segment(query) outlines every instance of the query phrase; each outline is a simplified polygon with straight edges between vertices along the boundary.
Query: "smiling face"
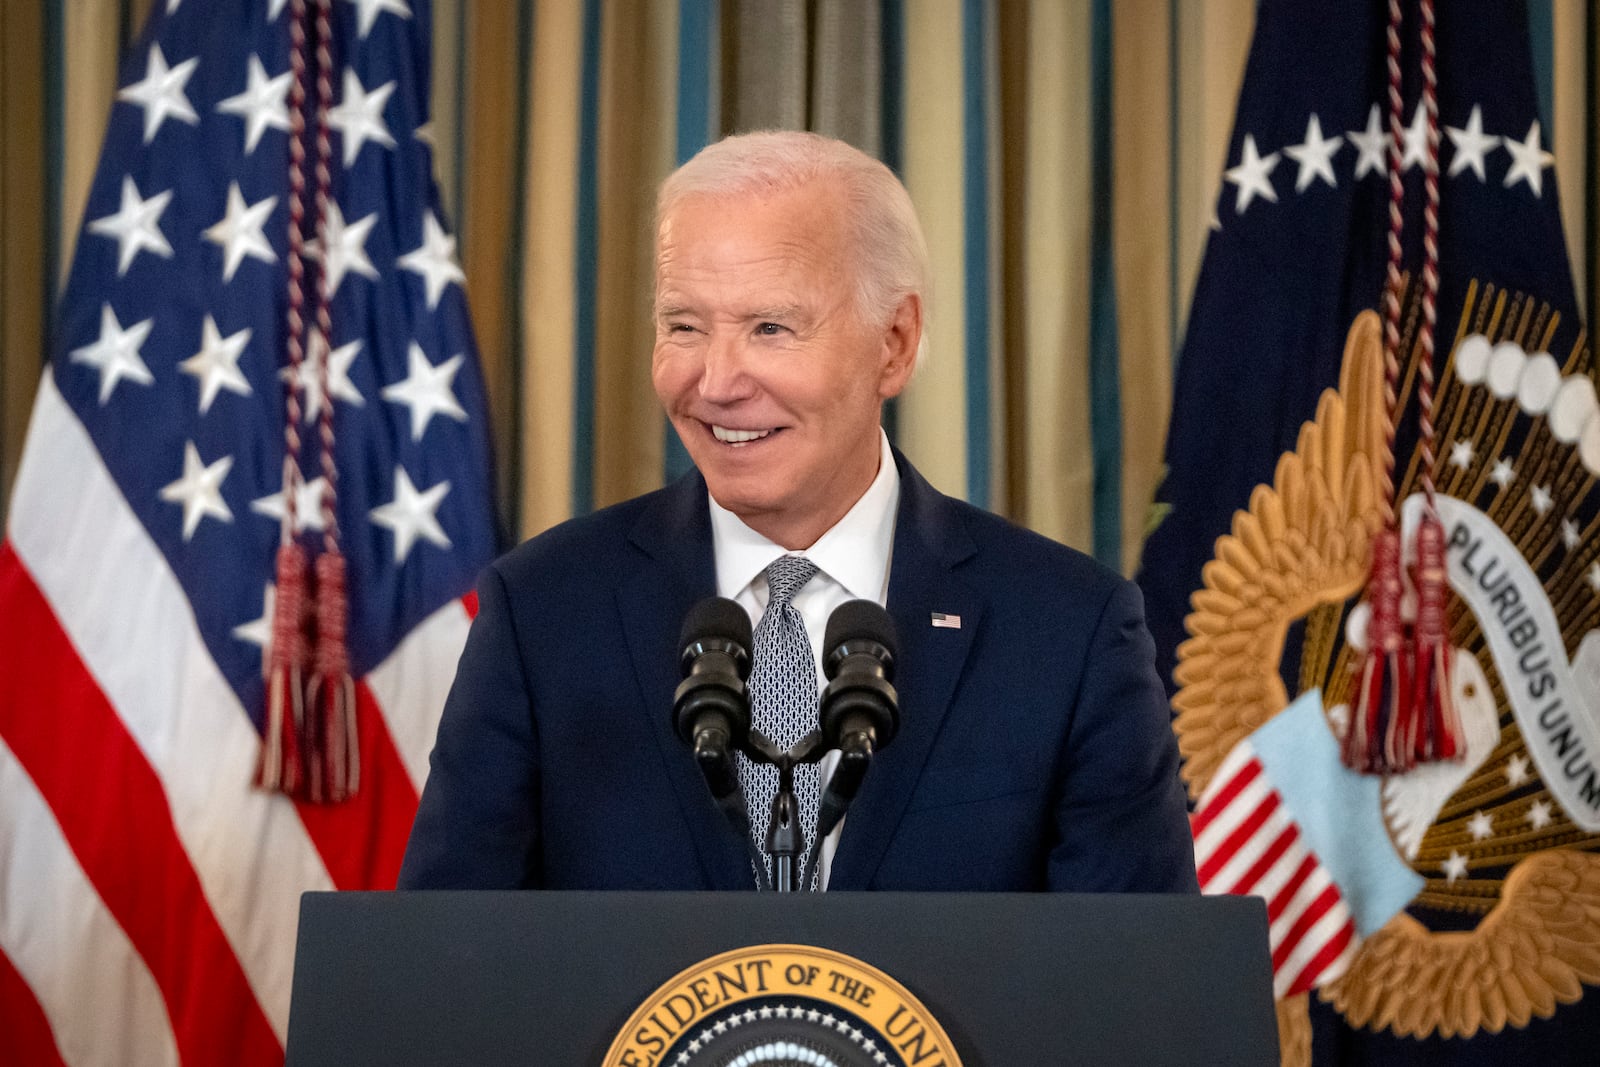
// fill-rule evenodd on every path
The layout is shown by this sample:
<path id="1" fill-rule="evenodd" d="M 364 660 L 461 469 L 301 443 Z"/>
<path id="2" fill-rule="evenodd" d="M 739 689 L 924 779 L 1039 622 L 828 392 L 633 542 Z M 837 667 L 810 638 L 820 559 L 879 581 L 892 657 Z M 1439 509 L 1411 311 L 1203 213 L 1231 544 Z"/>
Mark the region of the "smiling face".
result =
<path id="1" fill-rule="evenodd" d="M 821 179 L 784 192 L 726 197 L 686 196 L 663 217 L 658 235 L 653 380 L 657 395 L 717 502 L 764 536 L 791 550 L 807 548 L 848 511 L 870 485 L 878 469 L 880 403 L 899 393 L 908 380 L 921 330 L 920 298 L 908 295 L 884 324 L 863 320 L 856 297 L 856 259 L 849 245 L 842 199 L 833 183 Z"/>

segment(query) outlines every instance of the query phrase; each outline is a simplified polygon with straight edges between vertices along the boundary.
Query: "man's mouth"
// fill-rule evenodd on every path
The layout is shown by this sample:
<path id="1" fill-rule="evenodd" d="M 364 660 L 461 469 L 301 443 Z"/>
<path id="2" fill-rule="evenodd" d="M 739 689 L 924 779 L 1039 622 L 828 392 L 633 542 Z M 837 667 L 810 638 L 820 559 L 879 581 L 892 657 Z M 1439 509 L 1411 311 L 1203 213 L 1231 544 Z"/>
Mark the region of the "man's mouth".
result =
<path id="1" fill-rule="evenodd" d="M 716 439 L 724 443 L 737 446 L 763 439 L 775 432 L 773 428 L 754 430 L 734 429 L 710 423 L 711 432 Z"/>

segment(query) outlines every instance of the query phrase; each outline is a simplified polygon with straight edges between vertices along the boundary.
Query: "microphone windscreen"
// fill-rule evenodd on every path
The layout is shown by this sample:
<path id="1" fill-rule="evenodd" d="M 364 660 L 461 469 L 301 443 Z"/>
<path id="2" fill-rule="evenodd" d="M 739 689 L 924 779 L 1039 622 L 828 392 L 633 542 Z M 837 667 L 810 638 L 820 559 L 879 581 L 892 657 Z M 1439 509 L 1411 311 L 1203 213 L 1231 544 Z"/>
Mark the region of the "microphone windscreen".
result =
<path id="1" fill-rule="evenodd" d="M 708 639 L 719 639 L 733 642 L 748 653 L 752 645 L 752 629 L 749 616 L 743 607 L 731 599 L 711 596 L 696 603 L 684 618 L 679 647 L 683 650 Z"/>
<path id="2" fill-rule="evenodd" d="M 897 636 L 892 618 L 882 606 L 871 600 L 855 599 L 842 604 L 832 612 L 827 623 L 823 648 L 825 664 L 833 668 L 827 671 L 828 677 L 832 678 L 837 668 L 838 658 L 835 654 L 842 644 L 858 642 L 874 642 L 888 651 L 891 662 L 897 651 Z"/>

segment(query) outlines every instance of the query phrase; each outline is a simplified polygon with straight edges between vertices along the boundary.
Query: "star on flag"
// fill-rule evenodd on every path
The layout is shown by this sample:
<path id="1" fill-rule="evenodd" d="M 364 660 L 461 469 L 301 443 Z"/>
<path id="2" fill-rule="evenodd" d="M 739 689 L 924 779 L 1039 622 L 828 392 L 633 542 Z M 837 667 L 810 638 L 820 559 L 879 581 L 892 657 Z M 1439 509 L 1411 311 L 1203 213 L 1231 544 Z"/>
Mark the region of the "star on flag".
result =
<path id="1" fill-rule="evenodd" d="M 436 216 L 430 211 L 424 217 L 424 237 L 421 245 L 397 259 L 399 266 L 420 276 L 423 281 L 427 305 L 430 310 L 435 309 L 443 292 L 450 283 L 464 283 L 465 274 L 455 261 L 456 239 L 445 233 Z"/>
<path id="2" fill-rule="evenodd" d="M 1319 178 L 1332 188 L 1338 185 L 1332 166 L 1332 157 L 1344 143 L 1344 137 L 1324 138 L 1318 116 L 1313 114 L 1309 117 L 1304 142 L 1285 147 L 1284 152 L 1299 164 L 1295 187 L 1296 192 L 1302 192 Z"/>
<path id="3" fill-rule="evenodd" d="M 135 104 L 144 110 L 144 143 L 151 143 L 164 122 L 170 117 L 191 125 L 198 125 L 199 119 L 185 92 L 185 87 L 198 66 L 199 57 L 192 57 L 170 68 L 159 43 L 153 43 L 148 54 L 145 78 L 120 90 L 117 95 L 118 100 Z"/>
<path id="4" fill-rule="evenodd" d="M 1526 784 L 1529 780 L 1529 762 L 1526 756 L 1517 754 L 1510 757 L 1507 762 L 1506 773 L 1508 787 L 1518 788 Z"/>
<path id="5" fill-rule="evenodd" d="M 203 519 L 209 517 L 225 522 L 232 522 L 232 513 L 221 493 L 221 486 L 233 466 L 233 456 L 225 456 L 208 465 L 202 462 L 195 444 L 191 440 L 185 447 L 182 476 L 159 491 L 160 500 L 181 504 L 183 511 L 183 540 L 189 541 Z"/>
<path id="6" fill-rule="evenodd" d="M 1485 160 L 1487 155 L 1500 145 L 1501 137 L 1483 134 L 1481 106 L 1475 104 L 1464 128 L 1446 127 L 1446 132 L 1454 148 L 1454 154 L 1447 175 L 1453 176 L 1470 167 L 1479 181 L 1486 181 Z"/>
<path id="7" fill-rule="evenodd" d="M 1349 131 L 1348 136 L 1351 144 L 1355 146 L 1358 153 L 1354 175 L 1357 180 L 1372 172 L 1381 176 L 1387 173 L 1386 157 L 1388 137 L 1383 127 L 1378 104 L 1373 104 L 1369 111 L 1366 125 L 1362 131 Z"/>
<path id="8" fill-rule="evenodd" d="M 1269 176 L 1280 160 L 1279 153 L 1273 152 L 1264 157 L 1260 156 L 1253 136 L 1248 134 L 1244 137 L 1241 162 L 1225 172 L 1225 179 L 1238 187 L 1236 202 L 1236 214 L 1242 214 L 1257 195 L 1267 201 L 1275 203 L 1278 198 Z"/>
<path id="9" fill-rule="evenodd" d="M 222 389 L 248 398 L 252 392 L 248 380 L 239 369 L 238 362 L 252 335 L 251 328 L 245 328 L 226 337 L 222 336 L 212 316 L 207 313 L 202 322 L 202 343 L 200 351 L 178 364 L 180 371 L 194 376 L 199 382 L 199 412 L 204 416 Z"/>
<path id="10" fill-rule="evenodd" d="M 236 181 L 229 185 L 227 205 L 223 218 L 205 230 L 202 236 L 223 248 L 223 281 L 231 281 L 235 272 L 246 256 L 268 263 L 275 262 L 277 257 L 270 243 L 263 233 L 263 227 L 279 201 L 276 196 L 267 197 L 254 204 L 246 204 Z"/>
<path id="11" fill-rule="evenodd" d="M 317 419 L 321 411 L 323 400 L 321 365 L 324 360 L 328 362 L 327 379 L 328 392 L 335 401 L 343 400 L 360 408 L 366 400 L 350 379 L 351 366 L 362 350 L 363 342 L 359 339 L 340 346 L 329 353 L 326 343 L 319 334 L 313 333 L 307 356 L 301 361 L 298 376 L 291 367 L 283 367 L 279 376 L 285 381 L 296 381 L 304 399 L 304 417 L 307 422 Z"/>
<path id="12" fill-rule="evenodd" d="M 141 197 L 132 176 L 125 176 L 122 183 L 120 208 L 116 213 L 89 222 L 87 228 L 90 233 L 113 238 L 119 244 L 118 275 L 125 275 L 140 250 L 147 250 L 163 258 L 171 258 L 174 251 L 159 226 L 160 218 L 172 199 L 172 191 L 168 190 L 153 195 L 147 199 Z"/>
<path id="13" fill-rule="evenodd" d="M 364 143 L 369 140 L 387 148 L 394 148 L 396 143 L 383 119 L 383 111 L 396 86 L 395 81 L 389 81 L 369 92 L 365 90 L 355 72 L 347 67 L 343 76 L 343 93 L 340 103 L 329 111 L 328 119 L 330 126 L 342 134 L 344 166 L 348 168 L 354 164 Z"/>
<path id="14" fill-rule="evenodd" d="M 292 80 L 292 71 L 269 78 L 258 55 L 251 55 L 248 60 L 246 88 L 240 94 L 220 100 L 216 108 L 218 112 L 240 116 L 245 121 L 245 154 L 253 153 L 265 131 L 270 128 L 286 132 L 290 130 L 287 99 Z"/>
<path id="15" fill-rule="evenodd" d="M 343 212 L 337 203 L 330 203 L 324 225 L 325 240 L 321 238 L 308 242 L 308 254 L 322 261 L 326 275 L 326 288 L 330 298 L 337 293 L 346 275 L 352 271 L 370 280 L 377 280 L 379 275 L 364 247 L 379 218 L 375 211 L 352 224 L 345 223 Z"/>
<path id="16" fill-rule="evenodd" d="M 411 432 L 413 441 L 420 441 L 433 415 L 443 415 L 462 422 L 467 421 L 467 415 L 452 392 L 452 383 L 464 357 L 459 354 L 436 366 L 430 363 L 419 345 L 413 342 L 408 352 L 408 376 L 405 380 L 384 388 L 381 394 L 385 400 L 407 406 L 410 411 Z"/>
<path id="17" fill-rule="evenodd" d="M 373 522 L 392 531 L 394 535 L 394 558 L 396 563 L 404 563 L 419 538 L 445 550 L 451 547 L 451 541 L 438 521 L 436 513 L 450 489 L 450 481 L 443 481 L 422 492 L 418 491 L 402 466 L 394 470 L 394 498 L 388 503 L 371 510 L 370 517 Z"/>
<path id="18" fill-rule="evenodd" d="M 295 489 L 295 533 L 302 533 L 308 531 L 321 532 L 326 528 L 322 512 L 323 493 L 327 483 L 325 477 L 320 476 L 314 479 L 299 479 Z M 277 492 L 254 500 L 251 504 L 252 512 L 268 517 L 281 524 L 287 516 L 284 491 L 280 488 Z"/>
<path id="19" fill-rule="evenodd" d="M 1513 161 L 1504 180 L 1504 186 L 1508 189 L 1520 181 L 1525 181 L 1536 197 L 1542 197 L 1543 169 L 1554 165 L 1554 156 L 1541 148 L 1540 124 L 1536 119 L 1532 124 L 1525 139 L 1520 142 L 1510 138 L 1505 139 L 1504 146 L 1511 156 Z"/>
<path id="20" fill-rule="evenodd" d="M 140 351 L 149 336 L 153 326 L 153 319 L 146 319 L 125 330 L 108 302 L 102 306 L 101 325 L 99 338 L 89 345 L 72 350 L 69 357 L 72 362 L 91 366 L 100 372 L 99 403 L 103 406 L 109 401 L 117 385 L 124 379 L 147 386 L 154 382 L 154 378 Z"/>

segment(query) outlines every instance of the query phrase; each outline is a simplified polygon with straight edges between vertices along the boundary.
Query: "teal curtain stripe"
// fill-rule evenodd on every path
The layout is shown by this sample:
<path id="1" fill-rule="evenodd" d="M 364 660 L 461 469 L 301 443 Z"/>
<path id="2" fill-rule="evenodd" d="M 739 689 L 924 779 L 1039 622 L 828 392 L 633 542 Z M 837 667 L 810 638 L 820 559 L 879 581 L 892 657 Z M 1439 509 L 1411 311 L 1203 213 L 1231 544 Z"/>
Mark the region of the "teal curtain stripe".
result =
<path id="1" fill-rule="evenodd" d="M 880 150 L 882 161 L 898 175 L 903 176 L 904 138 L 903 105 L 904 59 L 904 9 L 902 0 L 880 0 L 880 38 L 881 60 L 880 111 Z M 898 444 L 898 404 L 894 397 L 883 405 L 881 419 L 884 430 L 891 444 Z"/>
<path id="2" fill-rule="evenodd" d="M 989 198 L 987 92 L 987 33 L 985 0 L 964 0 L 962 18 L 963 115 L 962 120 L 964 184 L 963 201 L 966 405 L 967 423 L 967 499 L 979 507 L 989 507 L 991 476 L 990 464 L 989 307 Z"/>
<path id="3" fill-rule="evenodd" d="M 598 259 L 598 181 L 599 107 L 603 0 L 584 0 L 576 226 L 575 305 L 572 489 L 571 510 L 575 516 L 592 511 L 594 503 L 594 450 L 596 377 L 595 365 L 595 338 Z"/>
<path id="4" fill-rule="evenodd" d="M 680 0 L 679 11 L 676 159 L 680 166 L 707 144 L 713 128 L 712 101 L 712 50 L 719 37 L 717 0 Z M 672 482 L 693 468 L 692 460 L 669 421 L 664 428 L 663 472 L 665 481 Z"/>
<path id="5" fill-rule="evenodd" d="M 1113 198 L 1111 161 L 1113 112 L 1112 87 L 1112 0 L 1095 0 L 1092 19 L 1092 175 L 1090 365 L 1091 393 L 1091 433 L 1094 471 L 1093 512 L 1093 548 L 1096 559 L 1121 573 L 1122 567 L 1121 492 L 1122 460 L 1122 426 L 1120 392 L 1120 366 L 1113 236 L 1111 230 Z"/>
<path id="6" fill-rule="evenodd" d="M 676 160 L 681 165 L 708 143 L 712 127 L 711 49 L 718 36 L 717 0 L 679 0 Z"/>
<path id="7" fill-rule="evenodd" d="M 882 161 L 898 175 L 902 174 L 903 158 L 904 10 L 903 0 L 880 0 L 880 57 L 881 69 L 880 104 L 880 148 Z"/>
<path id="8" fill-rule="evenodd" d="M 1557 152 L 1563 150 L 1568 146 L 1555 146 L 1554 141 L 1553 106 L 1554 92 L 1554 18 L 1551 0 L 1528 0 L 1528 18 L 1539 112 L 1544 144 Z"/>

